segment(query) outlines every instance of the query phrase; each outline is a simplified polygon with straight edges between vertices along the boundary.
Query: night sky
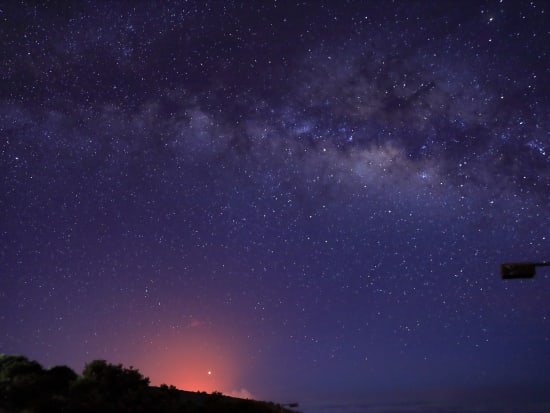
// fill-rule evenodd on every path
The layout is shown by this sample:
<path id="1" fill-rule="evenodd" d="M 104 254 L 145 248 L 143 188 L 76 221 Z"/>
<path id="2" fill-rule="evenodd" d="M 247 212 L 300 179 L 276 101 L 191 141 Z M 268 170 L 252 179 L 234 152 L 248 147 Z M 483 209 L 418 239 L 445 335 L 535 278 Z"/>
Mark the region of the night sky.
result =
<path id="1" fill-rule="evenodd" d="M 299 401 L 306 412 L 374 411 L 378 403 L 423 403 L 466 408 L 524 403 L 525 411 L 548 411 L 550 388 L 550 271 L 540 269 L 532 280 L 501 280 L 500 262 L 550 260 L 550 3 L 542 1 L 219 1 L 35 2 L 8 1 L 0 6 L 0 353 L 23 354 L 47 366 L 66 363 L 77 371 L 94 358 L 136 367 L 154 383 L 282 402 Z"/>

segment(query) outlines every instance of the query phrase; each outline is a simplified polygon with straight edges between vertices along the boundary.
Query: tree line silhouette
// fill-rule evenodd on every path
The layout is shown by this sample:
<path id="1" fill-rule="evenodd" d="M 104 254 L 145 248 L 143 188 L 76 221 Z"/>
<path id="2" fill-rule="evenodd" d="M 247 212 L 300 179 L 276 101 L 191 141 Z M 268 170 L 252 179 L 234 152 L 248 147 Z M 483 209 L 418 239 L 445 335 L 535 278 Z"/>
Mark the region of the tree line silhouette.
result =
<path id="1" fill-rule="evenodd" d="M 0 355 L 0 413 L 48 413 L 52 412 L 67 413 L 143 413 L 147 412 L 160 413 L 269 413 L 292 412 L 279 404 L 229 397 L 217 392 L 210 394 L 203 392 L 191 392 L 179 390 L 173 386 L 163 385 L 159 387 L 150 386 L 149 379 L 132 367 L 126 368 L 119 364 L 115 365 L 102 360 L 95 360 L 85 365 L 83 372 L 80 376 L 67 366 L 57 366 L 47 369 L 43 368 L 38 362 L 30 360 L 26 356 Z"/>

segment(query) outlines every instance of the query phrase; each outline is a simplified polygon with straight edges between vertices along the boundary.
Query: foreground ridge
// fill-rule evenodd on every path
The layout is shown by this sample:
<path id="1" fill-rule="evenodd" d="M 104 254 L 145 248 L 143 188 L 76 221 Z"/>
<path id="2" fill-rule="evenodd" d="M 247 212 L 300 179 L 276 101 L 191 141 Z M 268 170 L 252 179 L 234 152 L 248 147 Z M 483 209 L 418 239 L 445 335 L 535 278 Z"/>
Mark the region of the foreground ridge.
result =
<path id="1" fill-rule="evenodd" d="M 56 366 L 45 370 L 38 362 L 19 355 L 2 355 L 0 357 L 0 413 L 8 413 L 23 412 L 27 413 L 72 412 L 134 413 L 147 412 L 170 413 L 213 413 L 217 412 L 232 413 L 289 413 L 294 412 L 280 404 L 226 396 L 219 392 L 208 393 L 184 391 L 164 384 L 158 387 L 150 386 L 149 379 L 145 377 L 135 368 L 111 364 L 103 360 L 95 360 L 85 365 L 83 372 L 80 376 L 67 366 Z"/>

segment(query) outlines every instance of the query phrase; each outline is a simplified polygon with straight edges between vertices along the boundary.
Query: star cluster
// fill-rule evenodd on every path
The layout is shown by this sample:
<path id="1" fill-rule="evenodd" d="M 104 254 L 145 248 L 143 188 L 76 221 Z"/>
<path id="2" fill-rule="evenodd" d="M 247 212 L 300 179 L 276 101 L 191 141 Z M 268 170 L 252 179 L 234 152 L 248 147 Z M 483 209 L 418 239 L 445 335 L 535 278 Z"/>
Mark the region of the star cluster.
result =
<path id="1" fill-rule="evenodd" d="M 95 357 L 136 366 L 156 384 L 167 382 L 180 387 L 280 400 L 327 401 L 478 400 L 475 392 L 485 388 L 480 404 L 507 394 L 514 385 L 535 401 L 546 391 L 550 368 L 550 291 L 544 271 L 528 282 L 503 282 L 498 275 L 500 262 L 549 260 L 550 188 L 550 76 L 548 2 L 477 1 L 473 2 L 284 2 L 84 2 L 64 5 L 35 2 L 13 2 L 1 7 L 0 177 L 0 352 L 24 354 L 46 364 L 68 364 L 77 369 Z"/>

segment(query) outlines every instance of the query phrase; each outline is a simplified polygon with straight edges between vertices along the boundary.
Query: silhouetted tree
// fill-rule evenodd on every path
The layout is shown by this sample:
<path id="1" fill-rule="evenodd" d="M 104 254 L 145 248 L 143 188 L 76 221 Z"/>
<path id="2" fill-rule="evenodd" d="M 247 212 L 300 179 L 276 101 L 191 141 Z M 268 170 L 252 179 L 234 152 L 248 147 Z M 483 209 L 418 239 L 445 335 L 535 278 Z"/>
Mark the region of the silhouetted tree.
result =
<path id="1" fill-rule="evenodd" d="M 82 401 L 81 408 L 84 411 L 125 412 L 137 412 L 144 411 L 146 407 L 149 403 L 147 390 L 149 382 L 149 379 L 145 377 L 137 370 L 132 368 L 124 368 L 121 364 L 115 365 L 107 363 L 105 360 L 94 360 L 86 365 L 83 371 L 82 379 L 78 381 L 74 391 L 78 394 L 77 399 Z"/>
<path id="2" fill-rule="evenodd" d="M 0 355 L 0 405 L 12 408 L 23 408 L 32 406 L 33 402 L 39 399 L 43 391 L 45 381 L 44 375 L 44 371 L 41 365 L 35 361 L 31 361 L 23 356 Z"/>
<path id="3" fill-rule="evenodd" d="M 66 366 L 58 366 L 45 370 L 40 364 L 25 357 L 0 355 L 0 413 L 176 413 L 268 413 L 291 412 L 281 407 L 271 404 L 228 397 L 218 392 L 209 395 L 204 392 L 189 392 L 181 391 L 172 386 L 149 387 L 149 380 L 136 369 L 110 364 L 103 360 L 95 360 L 85 366 L 82 377 Z"/>
<path id="4" fill-rule="evenodd" d="M 51 384 L 51 387 L 64 391 L 68 389 L 71 383 L 73 383 L 79 376 L 70 368 L 66 366 L 55 366 L 46 371 L 46 375 Z"/>

